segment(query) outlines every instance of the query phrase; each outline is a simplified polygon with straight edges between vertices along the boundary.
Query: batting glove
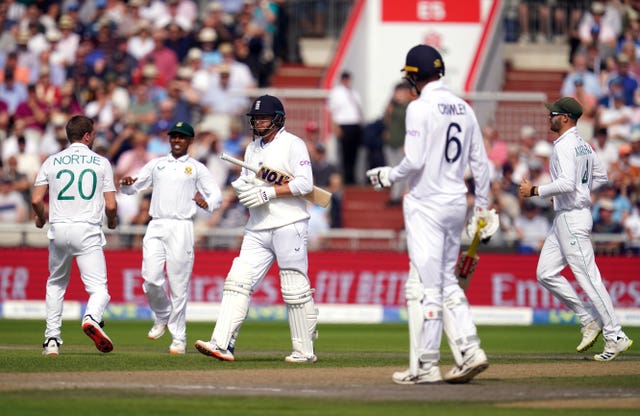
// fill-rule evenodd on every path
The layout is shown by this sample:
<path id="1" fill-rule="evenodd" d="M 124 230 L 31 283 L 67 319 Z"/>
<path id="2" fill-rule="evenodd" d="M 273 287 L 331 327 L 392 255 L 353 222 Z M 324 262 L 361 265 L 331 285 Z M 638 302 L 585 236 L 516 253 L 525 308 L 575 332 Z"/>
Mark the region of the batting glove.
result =
<path id="1" fill-rule="evenodd" d="M 249 176 L 241 176 L 230 184 L 237 196 L 244 192 L 248 191 L 256 187 L 256 185 L 253 177 Z"/>
<path id="2" fill-rule="evenodd" d="M 380 167 L 368 170 L 366 174 L 374 188 L 374 189 L 378 191 L 384 188 L 391 187 L 392 183 L 389 178 L 392 167 L 386 166 L 384 167 Z"/>
<path id="3" fill-rule="evenodd" d="M 473 215 L 468 222 L 466 231 L 469 237 L 473 237 L 479 225 L 480 220 L 483 224 L 480 230 L 480 238 L 483 243 L 488 243 L 491 237 L 498 229 L 500 224 L 499 217 L 495 210 L 495 209 L 488 210 L 485 208 L 479 207 L 475 207 Z"/>
<path id="4" fill-rule="evenodd" d="M 242 205 L 248 208 L 253 208 L 265 204 L 271 200 L 276 198 L 276 192 L 274 187 L 256 187 L 248 190 L 238 195 L 238 199 Z"/>

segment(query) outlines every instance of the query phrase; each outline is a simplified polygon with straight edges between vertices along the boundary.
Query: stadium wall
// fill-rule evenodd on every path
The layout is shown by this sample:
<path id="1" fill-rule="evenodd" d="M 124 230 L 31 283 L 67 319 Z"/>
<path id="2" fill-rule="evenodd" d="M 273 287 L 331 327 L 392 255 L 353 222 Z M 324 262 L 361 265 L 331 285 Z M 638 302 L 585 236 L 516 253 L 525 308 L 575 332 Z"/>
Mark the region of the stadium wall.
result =
<path id="1" fill-rule="evenodd" d="M 322 251 L 309 254 L 309 275 L 320 311 L 320 323 L 373 323 L 406 321 L 403 284 L 406 278 L 408 259 L 406 253 L 392 252 L 350 252 Z M 577 323 L 576 318 L 535 281 L 535 271 L 538 257 L 534 255 L 484 253 L 467 291 L 472 309 L 477 324 L 516 325 Z M 44 299 L 47 274 L 47 250 L 43 248 L 25 248 L 0 249 L 0 318 L 20 318 L 45 319 Z M 152 319 L 142 288 L 141 266 L 142 254 L 140 250 L 106 250 L 109 279 L 109 290 L 112 298 L 105 319 Z M 197 251 L 191 283 L 187 319 L 191 321 L 213 321 L 217 318 L 224 280 L 229 267 L 237 251 Z M 639 257 L 610 256 L 598 258 L 598 263 L 617 312 L 624 326 L 640 326 L 640 281 L 637 277 L 640 261 Z M 260 320 L 286 320 L 286 311 L 280 293 L 277 269 L 274 265 L 254 294 L 249 319 Z M 87 298 L 75 263 L 65 299 L 64 319 L 78 319 L 82 316 Z M 574 283 L 579 294 L 584 295 L 567 269 L 566 274 Z"/>

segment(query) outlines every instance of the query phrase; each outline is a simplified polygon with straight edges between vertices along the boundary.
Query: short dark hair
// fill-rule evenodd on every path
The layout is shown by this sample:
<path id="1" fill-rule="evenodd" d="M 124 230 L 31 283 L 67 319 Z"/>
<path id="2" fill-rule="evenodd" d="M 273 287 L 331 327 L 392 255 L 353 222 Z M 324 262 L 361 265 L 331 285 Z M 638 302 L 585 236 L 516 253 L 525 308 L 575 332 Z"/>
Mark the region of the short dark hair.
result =
<path id="1" fill-rule="evenodd" d="M 86 133 L 92 133 L 94 128 L 94 122 L 91 118 L 81 115 L 74 115 L 68 122 L 65 129 L 67 137 L 70 143 L 79 142 Z"/>

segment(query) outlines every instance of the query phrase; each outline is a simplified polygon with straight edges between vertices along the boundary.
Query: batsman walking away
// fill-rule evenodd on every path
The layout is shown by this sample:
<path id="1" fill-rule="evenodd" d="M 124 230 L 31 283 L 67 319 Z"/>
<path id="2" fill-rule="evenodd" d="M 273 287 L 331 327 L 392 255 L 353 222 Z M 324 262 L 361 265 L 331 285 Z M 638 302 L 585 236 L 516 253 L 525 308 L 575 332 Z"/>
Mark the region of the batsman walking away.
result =
<path id="1" fill-rule="evenodd" d="M 614 311 L 613 304 L 596 263 L 591 238 L 593 219 L 591 212 L 591 191 L 608 182 L 606 169 L 593 149 L 578 135 L 577 122 L 583 112 L 582 106 L 574 98 L 564 97 L 553 103 L 545 104 L 549 112 L 550 129 L 559 136 L 553 143 L 553 150 L 550 160 L 551 183 L 535 186 L 525 177 L 520 184 L 519 193 L 522 198 L 538 197 L 545 198 L 553 197 L 555 218 L 541 250 L 536 272 L 538 282 L 576 314 L 581 324 L 582 340 L 576 348 L 578 352 L 588 351 L 602 332 L 605 342 L 603 353 L 593 355 L 595 361 L 610 361 L 631 347 L 633 341 L 626 336 Z M 587 298 L 579 296 L 573 286 L 560 272 L 568 265 Z"/>
<path id="2" fill-rule="evenodd" d="M 285 110 L 279 99 L 268 94 L 256 99 L 247 114 L 254 137 L 245 150 L 244 161 L 249 166 L 268 166 L 291 179 L 287 181 L 263 182 L 257 179 L 255 173 L 244 167 L 239 178 L 231 184 L 242 204 L 249 209 L 250 216 L 245 228 L 239 256 L 234 259 L 224 285 L 220 313 L 209 341 L 198 340 L 195 345 L 196 349 L 203 354 L 224 361 L 234 361 L 235 346 L 240 328 L 247 315 L 251 296 L 276 260 L 279 268 L 282 299 L 286 304 L 293 350 L 284 360 L 290 363 L 312 363 L 317 361 L 314 345 L 318 312 L 314 302 L 308 276 L 307 240 L 309 215 L 306 201 L 298 196 L 309 194 L 313 189 L 313 178 L 309 153 L 303 139 L 285 130 Z"/>
<path id="3" fill-rule="evenodd" d="M 403 70 L 406 74 L 405 79 L 420 97 L 409 104 L 406 115 L 405 155 L 399 165 L 374 168 L 366 172 L 375 189 L 386 188 L 399 181 L 408 180 L 409 190 L 403 201 L 403 212 L 407 233 L 407 242 L 410 265 L 405 288 L 409 329 L 409 369 L 393 374 L 392 379 L 397 384 L 466 383 L 489 366 L 485 352 L 480 347 L 480 342 L 465 293 L 458 283 L 455 273 L 463 229 L 467 220 L 467 188 L 465 184 L 465 169 L 471 167 L 475 185 L 475 208 L 469 224 L 474 234 L 479 220 L 486 224 L 480 231 L 480 238 L 486 240 L 498 229 L 497 215 L 487 210 L 489 185 L 489 165 L 480 128 L 472 109 L 466 102 L 452 94 L 441 79 L 445 73 L 444 62 L 439 52 L 429 45 L 417 45 L 408 52 Z M 455 359 L 455 367 L 442 376 L 439 368 L 441 339 L 443 328 Z"/>

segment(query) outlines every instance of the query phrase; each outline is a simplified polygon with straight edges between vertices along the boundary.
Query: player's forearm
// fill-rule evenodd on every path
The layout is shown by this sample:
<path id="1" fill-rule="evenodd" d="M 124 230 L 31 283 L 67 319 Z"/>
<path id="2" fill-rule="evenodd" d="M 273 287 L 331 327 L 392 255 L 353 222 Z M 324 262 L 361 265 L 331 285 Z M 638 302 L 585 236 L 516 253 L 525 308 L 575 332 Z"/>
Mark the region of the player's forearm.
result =
<path id="1" fill-rule="evenodd" d="M 32 200 L 32 207 L 35 214 L 38 219 L 43 222 L 46 222 L 46 218 L 45 207 L 44 202 L 33 202 Z"/>

